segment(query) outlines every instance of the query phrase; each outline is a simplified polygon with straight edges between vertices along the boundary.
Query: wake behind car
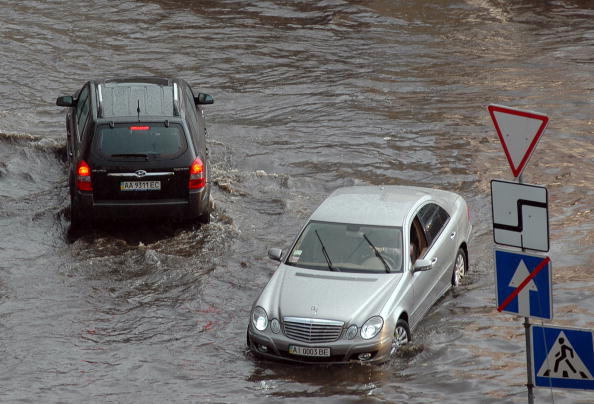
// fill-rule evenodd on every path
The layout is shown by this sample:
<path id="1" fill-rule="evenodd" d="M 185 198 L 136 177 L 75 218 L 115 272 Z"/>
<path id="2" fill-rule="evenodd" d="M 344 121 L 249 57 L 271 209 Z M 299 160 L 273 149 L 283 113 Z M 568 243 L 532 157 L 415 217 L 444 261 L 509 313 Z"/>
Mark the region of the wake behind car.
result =
<path id="1" fill-rule="evenodd" d="M 247 345 L 257 356 L 308 363 L 384 362 L 402 346 L 412 340 L 412 333 L 432 305 L 453 285 L 457 286 L 468 269 L 468 241 L 471 231 L 468 206 L 462 197 L 452 192 L 418 187 L 394 186 L 362 186 L 337 189 L 316 209 L 287 253 L 272 247 L 267 255 L 281 263 L 253 305 L 247 333 Z"/>
<path id="2" fill-rule="evenodd" d="M 56 99 L 56 105 L 66 107 L 67 149 L 69 164 L 69 185 L 71 200 L 71 220 L 73 225 L 94 218 L 143 218 L 166 217 L 195 220 L 207 224 L 210 219 L 210 189 L 205 120 L 200 106 L 213 103 L 212 96 L 202 93 L 195 94 L 185 80 L 151 77 L 89 81 L 72 96 L 62 96 Z"/>

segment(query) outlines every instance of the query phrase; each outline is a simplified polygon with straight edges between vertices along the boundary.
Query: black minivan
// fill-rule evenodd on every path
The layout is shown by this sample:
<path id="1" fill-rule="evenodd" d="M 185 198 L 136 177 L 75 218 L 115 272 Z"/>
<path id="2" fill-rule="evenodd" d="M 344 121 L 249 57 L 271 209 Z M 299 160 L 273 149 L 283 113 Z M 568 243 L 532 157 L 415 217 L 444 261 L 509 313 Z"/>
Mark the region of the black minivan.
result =
<path id="1" fill-rule="evenodd" d="M 66 118 L 67 138 L 67 152 L 70 166 L 69 183 L 71 202 L 71 225 L 77 225 L 95 219 L 140 218 L 149 219 L 167 217 L 178 219 L 195 220 L 207 224 L 210 220 L 210 188 L 205 119 L 200 105 L 214 103 L 210 95 L 202 93 L 195 94 L 185 80 L 150 77 L 94 81 L 89 81 L 72 96 L 61 96 L 55 101 L 58 106 L 68 107 Z"/>

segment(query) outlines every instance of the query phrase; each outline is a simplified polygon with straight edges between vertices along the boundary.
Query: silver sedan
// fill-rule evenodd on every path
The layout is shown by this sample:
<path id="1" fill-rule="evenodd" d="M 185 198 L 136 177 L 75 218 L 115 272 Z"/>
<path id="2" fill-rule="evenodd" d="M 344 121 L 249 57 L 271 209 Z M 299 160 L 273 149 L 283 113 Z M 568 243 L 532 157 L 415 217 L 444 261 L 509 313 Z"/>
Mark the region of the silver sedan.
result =
<path id="1" fill-rule="evenodd" d="M 337 189 L 314 212 L 287 253 L 273 247 L 267 252 L 270 258 L 280 261 L 279 266 L 253 305 L 247 333 L 248 346 L 257 356 L 309 363 L 385 362 L 401 346 L 410 342 L 414 330 L 428 310 L 452 285 L 457 286 L 468 269 L 468 241 L 471 231 L 468 206 L 461 196 L 452 192 L 418 187 L 396 186 L 361 186 Z"/>

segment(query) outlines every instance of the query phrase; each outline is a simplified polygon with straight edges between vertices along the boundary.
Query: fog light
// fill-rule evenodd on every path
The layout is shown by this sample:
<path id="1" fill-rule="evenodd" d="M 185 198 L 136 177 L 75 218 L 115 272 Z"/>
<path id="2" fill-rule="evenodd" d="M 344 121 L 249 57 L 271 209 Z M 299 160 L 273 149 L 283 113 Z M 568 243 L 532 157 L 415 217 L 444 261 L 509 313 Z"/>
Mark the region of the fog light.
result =
<path id="1" fill-rule="evenodd" d="M 258 345 L 258 347 L 257 347 L 260 352 L 266 353 L 268 351 L 268 347 L 264 345 Z"/>
<path id="2" fill-rule="evenodd" d="M 371 359 L 372 354 L 370 353 L 361 353 L 358 355 L 358 359 L 362 361 L 366 361 L 370 359 Z"/>

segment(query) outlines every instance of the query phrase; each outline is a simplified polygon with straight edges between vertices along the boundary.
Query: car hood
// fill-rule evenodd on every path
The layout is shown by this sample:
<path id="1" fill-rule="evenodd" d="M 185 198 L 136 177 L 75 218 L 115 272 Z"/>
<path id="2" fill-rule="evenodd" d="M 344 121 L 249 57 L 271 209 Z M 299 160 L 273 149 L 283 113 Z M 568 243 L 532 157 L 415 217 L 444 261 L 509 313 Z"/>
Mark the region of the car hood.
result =
<path id="1" fill-rule="evenodd" d="M 278 269 L 266 289 L 269 289 L 261 296 L 270 303 L 271 314 L 275 317 L 297 317 L 326 319 L 360 323 L 366 321 L 369 316 L 379 314 L 388 299 L 396 288 L 402 274 L 356 274 L 303 269 L 282 264 Z"/>

